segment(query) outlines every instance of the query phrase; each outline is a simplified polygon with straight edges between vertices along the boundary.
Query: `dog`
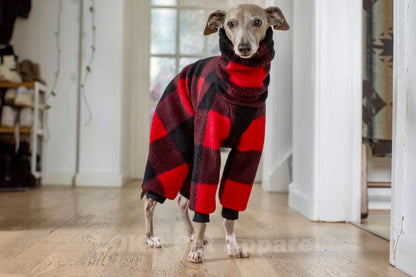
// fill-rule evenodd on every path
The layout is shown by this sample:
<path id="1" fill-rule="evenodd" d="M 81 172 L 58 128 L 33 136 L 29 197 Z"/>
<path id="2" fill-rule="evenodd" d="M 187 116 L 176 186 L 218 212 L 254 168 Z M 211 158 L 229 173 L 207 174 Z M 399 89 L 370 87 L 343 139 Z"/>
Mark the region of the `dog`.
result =
<path id="1" fill-rule="evenodd" d="M 205 26 L 204 35 L 209 35 L 219 31 L 221 56 L 200 60 L 184 68 L 167 87 L 158 104 L 153 117 L 150 138 L 149 155 L 142 187 L 142 198 L 145 194 L 144 208 L 146 235 L 146 244 L 151 247 L 162 247 L 161 240 L 153 234 L 153 214 L 157 202 L 163 203 L 166 198 L 174 200 L 179 192 L 178 203 L 186 229 L 192 243 L 188 257 L 188 261 L 196 263 L 202 262 L 204 244 L 208 243 L 205 237 L 206 225 L 209 220 L 209 214 L 215 211 L 215 197 L 219 181 L 220 163 L 220 147 L 227 147 L 232 149 L 228 157 L 221 181 L 219 192 L 227 244 L 229 257 L 248 258 L 251 254 L 239 247 L 234 232 L 234 224 L 239 212 L 246 209 L 247 204 L 260 159 L 264 141 L 265 119 L 265 103 L 269 81 L 270 63 L 274 56 L 272 30 L 288 30 L 289 26 L 281 10 L 277 7 L 262 8 L 256 5 L 237 5 L 228 11 L 218 10 L 210 14 Z M 188 208 L 195 212 L 193 220 L 196 225 L 194 230 L 188 212 Z"/>

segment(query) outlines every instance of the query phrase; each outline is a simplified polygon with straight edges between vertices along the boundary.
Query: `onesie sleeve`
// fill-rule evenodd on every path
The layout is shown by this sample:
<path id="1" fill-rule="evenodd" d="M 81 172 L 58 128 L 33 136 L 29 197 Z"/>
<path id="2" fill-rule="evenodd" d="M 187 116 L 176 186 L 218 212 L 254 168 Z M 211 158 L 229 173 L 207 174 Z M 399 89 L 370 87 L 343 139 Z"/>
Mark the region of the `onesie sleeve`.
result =
<path id="1" fill-rule="evenodd" d="M 209 111 L 198 111 L 205 114 L 199 114 L 195 123 L 195 143 L 191 190 L 190 201 L 190 209 L 201 214 L 209 214 L 215 211 L 216 203 L 216 195 L 219 179 L 221 158 L 220 151 L 220 143 L 229 136 L 231 122 L 229 118 L 216 111 L 211 110 Z"/>
<path id="2" fill-rule="evenodd" d="M 256 175 L 262 152 L 264 142 L 265 124 L 265 117 L 263 116 L 252 121 L 248 128 L 243 134 L 237 145 L 231 151 L 228 157 L 222 177 L 219 195 L 221 205 L 225 208 L 237 211 L 243 211 L 246 209 L 254 180 Z"/>

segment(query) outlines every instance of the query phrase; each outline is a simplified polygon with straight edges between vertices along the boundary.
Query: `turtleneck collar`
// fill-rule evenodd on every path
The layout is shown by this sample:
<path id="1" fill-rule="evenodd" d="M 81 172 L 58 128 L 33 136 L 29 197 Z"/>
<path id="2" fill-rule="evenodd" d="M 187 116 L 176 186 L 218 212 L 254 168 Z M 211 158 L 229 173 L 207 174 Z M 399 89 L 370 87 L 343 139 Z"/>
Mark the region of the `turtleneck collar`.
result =
<path id="1" fill-rule="evenodd" d="M 267 97 L 267 89 L 269 82 L 270 61 L 274 58 L 273 37 L 273 31 L 270 26 L 264 39 L 260 43 L 257 52 L 251 58 L 247 59 L 242 58 L 235 54 L 232 43 L 228 38 L 224 29 L 220 29 L 219 34 L 219 38 L 221 55 L 217 64 L 217 71 L 222 81 L 217 84 L 218 88 L 226 97 L 228 101 L 234 104 L 247 106 L 258 107 L 264 104 Z"/>
<path id="2" fill-rule="evenodd" d="M 259 47 L 256 53 L 251 57 L 247 59 L 241 57 L 235 54 L 232 42 L 228 38 L 224 29 L 222 27 L 219 31 L 219 43 L 220 49 L 222 56 L 229 60 L 239 64 L 245 65 L 251 67 L 261 67 L 270 64 L 271 60 L 273 59 L 275 54 L 274 50 L 273 31 L 272 27 L 269 27 L 267 31 L 264 39 L 260 42 Z"/>

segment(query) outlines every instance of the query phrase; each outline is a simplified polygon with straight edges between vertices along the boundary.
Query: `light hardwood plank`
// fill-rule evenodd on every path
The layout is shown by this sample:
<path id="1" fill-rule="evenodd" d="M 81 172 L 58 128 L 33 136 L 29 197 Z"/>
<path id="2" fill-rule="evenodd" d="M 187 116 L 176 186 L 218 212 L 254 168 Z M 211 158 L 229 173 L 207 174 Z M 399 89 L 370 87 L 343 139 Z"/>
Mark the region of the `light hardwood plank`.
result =
<path id="1" fill-rule="evenodd" d="M 361 220 L 361 225 L 362 225 L 375 232 L 385 236 L 386 237 L 390 237 L 390 210 L 369 210 L 369 213 L 367 218 Z"/>
<path id="2" fill-rule="evenodd" d="M 388 264 L 388 242 L 352 225 L 343 223 L 316 223 L 308 220 L 288 207 L 287 194 L 262 192 L 260 185 L 255 184 L 247 210 L 240 214 L 240 219 L 236 222 L 235 229 L 240 245 L 253 254 L 250 259 L 232 259 L 227 256 L 219 202 L 207 229 L 208 244 L 205 250 L 204 262 L 200 264 L 189 263 L 186 259 L 189 249 L 189 241 L 175 201 L 166 201 L 164 205 L 157 205 L 155 212 L 155 232 L 163 239 L 164 249 L 151 249 L 144 246 L 144 226 L 142 204 L 139 199 L 139 182 L 133 182 L 121 188 L 101 188 L 45 187 L 25 192 L 0 194 L 0 275 L 47 276 L 252 276 L 407 276 Z"/>

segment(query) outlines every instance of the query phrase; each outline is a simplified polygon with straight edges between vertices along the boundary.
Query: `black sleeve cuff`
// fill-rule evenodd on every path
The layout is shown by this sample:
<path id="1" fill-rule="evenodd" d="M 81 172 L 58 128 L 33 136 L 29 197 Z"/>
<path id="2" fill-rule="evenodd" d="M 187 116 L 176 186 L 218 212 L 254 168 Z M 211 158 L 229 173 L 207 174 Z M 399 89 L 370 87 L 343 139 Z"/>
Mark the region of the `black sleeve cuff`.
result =
<path id="1" fill-rule="evenodd" d="M 204 214 L 196 212 L 195 212 L 193 220 L 195 222 L 205 223 L 206 222 L 210 222 L 209 218 L 209 214 Z"/>
<path id="2" fill-rule="evenodd" d="M 223 207 L 222 210 L 222 216 L 226 219 L 233 220 L 237 220 L 238 218 L 238 216 L 239 212 L 235 210 L 231 209 L 230 209 Z"/>
<path id="3" fill-rule="evenodd" d="M 182 188 L 181 188 L 179 193 L 184 197 L 189 200 L 190 196 L 190 193 Z"/>
<path id="4" fill-rule="evenodd" d="M 155 193 L 151 191 L 146 191 L 146 195 L 147 197 L 152 199 L 162 204 L 166 199 L 165 197 Z"/>

